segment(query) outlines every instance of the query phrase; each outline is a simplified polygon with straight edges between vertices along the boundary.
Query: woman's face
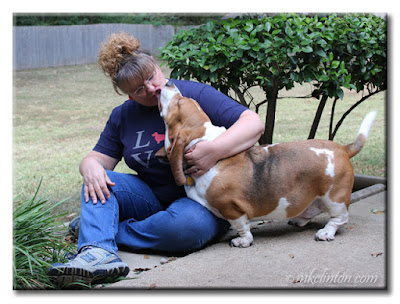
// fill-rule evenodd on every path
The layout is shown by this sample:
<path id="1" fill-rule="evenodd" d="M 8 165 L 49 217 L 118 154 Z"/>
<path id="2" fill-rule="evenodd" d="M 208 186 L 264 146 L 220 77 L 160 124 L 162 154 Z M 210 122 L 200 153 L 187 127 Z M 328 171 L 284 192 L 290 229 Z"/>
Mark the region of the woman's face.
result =
<path id="1" fill-rule="evenodd" d="M 143 75 L 145 80 L 132 79 L 129 84 L 129 88 L 128 94 L 131 98 L 139 103 L 144 106 L 158 106 L 158 100 L 161 90 L 165 85 L 167 81 L 163 73 L 158 65 L 156 65 L 154 71 L 149 75 Z"/>

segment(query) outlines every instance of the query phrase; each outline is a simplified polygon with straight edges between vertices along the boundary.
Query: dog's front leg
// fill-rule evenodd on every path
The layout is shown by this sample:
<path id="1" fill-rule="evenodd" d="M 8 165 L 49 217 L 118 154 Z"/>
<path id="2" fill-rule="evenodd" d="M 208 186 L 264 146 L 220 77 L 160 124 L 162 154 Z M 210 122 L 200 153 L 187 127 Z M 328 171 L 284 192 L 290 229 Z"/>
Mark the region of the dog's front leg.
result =
<path id="1" fill-rule="evenodd" d="M 245 214 L 240 217 L 234 220 L 228 220 L 233 228 L 239 233 L 239 237 L 236 238 L 231 240 L 231 246 L 238 247 L 248 247 L 252 245 L 253 241 L 253 236 L 251 232 L 250 231 L 250 222 L 246 214 Z"/>

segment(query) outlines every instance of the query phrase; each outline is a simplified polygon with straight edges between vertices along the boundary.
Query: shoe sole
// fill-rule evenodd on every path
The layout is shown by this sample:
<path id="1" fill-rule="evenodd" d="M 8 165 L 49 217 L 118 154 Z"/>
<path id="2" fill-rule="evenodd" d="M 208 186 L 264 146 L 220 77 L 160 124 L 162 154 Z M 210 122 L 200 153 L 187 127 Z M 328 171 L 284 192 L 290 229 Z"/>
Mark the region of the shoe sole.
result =
<path id="1" fill-rule="evenodd" d="M 130 270 L 128 266 L 120 266 L 107 269 L 100 269 L 93 271 L 88 270 L 80 268 L 60 267 L 54 268 L 49 271 L 49 276 L 55 280 L 56 284 L 62 287 L 76 287 L 81 284 L 84 285 L 96 284 L 101 283 L 107 280 L 113 280 L 121 276 L 127 276 Z"/>

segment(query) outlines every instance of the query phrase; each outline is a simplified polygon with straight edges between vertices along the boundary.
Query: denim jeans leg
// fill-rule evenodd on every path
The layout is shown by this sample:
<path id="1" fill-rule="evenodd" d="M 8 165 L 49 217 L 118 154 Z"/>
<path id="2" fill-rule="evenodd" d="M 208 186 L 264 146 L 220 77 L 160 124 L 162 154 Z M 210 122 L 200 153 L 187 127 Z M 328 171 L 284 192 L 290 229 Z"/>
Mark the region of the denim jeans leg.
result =
<path id="1" fill-rule="evenodd" d="M 116 236 L 117 243 L 121 244 L 133 250 L 144 249 L 150 249 L 173 253 L 186 253 L 201 249 L 212 240 L 221 236 L 228 231 L 230 225 L 227 221 L 214 216 L 210 211 L 191 199 L 187 198 L 181 198 L 172 203 L 166 210 L 158 212 L 138 222 L 134 219 L 130 219 L 120 222 L 118 233 Z"/>
<path id="2" fill-rule="evenodd" d="M 119 173 L 111 171 L 107 171 L 110 180 L 116 183 L 110 190 L 111 196 L 104 205 L 99 202 L 95 205 L 90 200 L 87 204 L 82 196 L 80 232 L 78 242 L 78 251 L 84 246 L 91 245 L 103 248 L 116 254 L 119 245 L 123 245 L 133 250 L 150 249 L 174 253 L 186 253 L 200 249 L 215 238 L 223 235 L 230 228 L 228 222 L 215 216 L 207 209 L 189 198 L 181 198 L 175 201 L 165 210 L 152 191 L 150 187 L 137 177 L 133 175 Z"/>
<path id="3" fill-rule="evenodd" d="M 118 228 L 118 204 L 114 195 L 111 194 L 110 199 L 107 199 L 104 205 L 99 202 L 94 205 L 91 199 L 86 203 L 83 196 L 83 189 L 82 187 L 81 208 L 81 213 L 79 234 L 78 241 L 78 251 L 85 246 L 93 246 L 100 247 L 113 253 L 116 253 L 117 247 L 115 240 L 115 235 Z"/>
<path id="4" fill-rule="evenodd" d="M 83 196 L 83 187 L 81 198 L 81 219 L 79 236 L 78 241 L 78 251 L 84 246 L 90 245 L 100 247 L 116 254 L 118 249 L 115 237 L 118 232 L 118 226 L 121 219 L 133 218 L 140 221 L 163 209 L 159 202 L 148 185 L 135 176 L 111 171 L 106 171 L 111 181 L 115 182 L 115 186 L 110 188 L 111 197 L 107 199 L 104 205 L 99 202 L 95 205 L 91 199 L 86 203 Z"/>

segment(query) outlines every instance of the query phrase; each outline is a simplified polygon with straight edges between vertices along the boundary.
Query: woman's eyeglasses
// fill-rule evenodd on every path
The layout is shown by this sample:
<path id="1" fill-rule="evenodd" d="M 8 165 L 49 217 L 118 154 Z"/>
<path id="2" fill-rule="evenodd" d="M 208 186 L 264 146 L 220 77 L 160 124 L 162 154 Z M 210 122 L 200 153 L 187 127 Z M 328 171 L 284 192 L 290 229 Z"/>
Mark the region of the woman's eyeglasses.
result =
<path id="1" fill-rule="evenodd" d="M 145 85 L 150 83 L 152 82 L 154 78 L 157 73 L 157 71 L 154 71 L 150 77 L 145 80 L 143 85 L 138 88 L 133 92 L 131 96 L 139 96 L 144 94 L 145 90 Z"/>

